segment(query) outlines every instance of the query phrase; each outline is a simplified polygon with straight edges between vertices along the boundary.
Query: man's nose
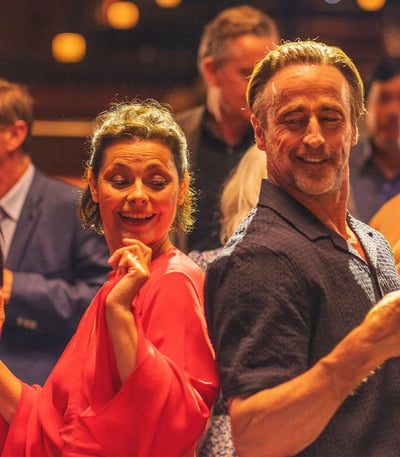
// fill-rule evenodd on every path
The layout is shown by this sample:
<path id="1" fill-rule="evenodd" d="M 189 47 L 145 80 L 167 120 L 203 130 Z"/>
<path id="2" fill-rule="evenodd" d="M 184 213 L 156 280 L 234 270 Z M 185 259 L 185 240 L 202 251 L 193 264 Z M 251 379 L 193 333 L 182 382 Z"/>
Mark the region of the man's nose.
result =
<path id="1" fill-rule="evenodd" d="M 322 134 L 321 130 L 321 126 L 316 118 L 312 117 L 309 121 L 303 138 L 303 142 L 307 145 L 313 148 L 316 148 L 323 144 L 325 140 Z"/>

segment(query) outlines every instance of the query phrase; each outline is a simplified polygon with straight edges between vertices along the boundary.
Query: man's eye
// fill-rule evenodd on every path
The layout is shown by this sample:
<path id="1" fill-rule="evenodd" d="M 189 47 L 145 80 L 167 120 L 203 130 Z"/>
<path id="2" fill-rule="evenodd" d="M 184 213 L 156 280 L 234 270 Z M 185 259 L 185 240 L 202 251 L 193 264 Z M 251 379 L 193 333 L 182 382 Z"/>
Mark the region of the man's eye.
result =
<path id="1" fill-rule="evenodd" d="M 298 127 L 302 126 L 305 122 L 305 119 L 303 118 L 288 118 L 284 120 L 284 124 L 285 124 L 290 127 Z"/>
<path id="2" fill-rule="evenodd" d="M 392 96 L 390 94 L 384 93 L 382 95 L 381 93 L 378 99 L 378 103 L 383 104 L 383 105 L 386 104 L 390 103 L 391 99 L 392 101 Z"/>
<path id="3" fill-rule="evenodd" d="M 329 125 L 336 125 L 341 122 L 341 118 L 337 117 L 325 117 L 321 120 L 323 120 L 323 122 Z"/>

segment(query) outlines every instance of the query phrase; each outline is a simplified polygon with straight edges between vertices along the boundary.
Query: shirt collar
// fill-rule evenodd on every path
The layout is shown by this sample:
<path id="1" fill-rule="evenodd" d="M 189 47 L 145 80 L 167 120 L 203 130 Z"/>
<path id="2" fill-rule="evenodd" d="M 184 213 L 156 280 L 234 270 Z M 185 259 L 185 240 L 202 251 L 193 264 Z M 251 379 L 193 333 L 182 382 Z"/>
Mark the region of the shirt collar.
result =
<path id="1" fill-rule="evenodd" d="M 23 175 L 18 181 L 0 200 L 0 205 L 11 219 L 15 221 L 18 221 L 27 195 L 33 179 L 35 167 L 31 162 Z"/>
<path id="2" fill-rule="evenodd" d="M 271 183 L 268 179 L 264 179 L 262 184 L 260 196 L 259 200 L 259 204 L 270 208 L 279 215 L 284 218 L 300 232 L 310 240 L 315 240 L 319 238 L 330 237 L 335 244 L 347 250 L 347 243 L 341 236 L 327 226 L 311 212 L 305 207 L 282 189 Z M 358 233 L 358 221 L 351 216 L 348 212 L 347 217 L 348 221 L 356 233 Z M 372 234 L 372 228 L 369 234 Z"/>

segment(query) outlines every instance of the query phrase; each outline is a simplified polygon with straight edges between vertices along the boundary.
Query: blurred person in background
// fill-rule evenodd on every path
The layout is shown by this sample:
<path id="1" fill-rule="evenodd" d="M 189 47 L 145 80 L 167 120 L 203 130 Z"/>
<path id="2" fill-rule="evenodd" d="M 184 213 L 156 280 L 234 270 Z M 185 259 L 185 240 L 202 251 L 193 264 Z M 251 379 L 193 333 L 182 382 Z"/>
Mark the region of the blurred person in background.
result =
<path id="1" fill-rule="evenodd" d="M 387 57 L 376 65 L 372 72 L 366 85 L 366 105 L 367 111 L 365 122 L 367 133 L 367 137 L 353 148 L 350 157 L 350 180 L 352 204 L 350 210 L 354 216 L 368 223 L 381 206 L 387 201 L 400 192 L 400 57 Z"/>
<path id="2" fill-rule="evenodd" d="M 46 176 L 34 166 L 29 153 L 29 142 L 33 120 L 33 100 L 26 86 L 0 79 L 0 224 L 3 234 L 3 250 L 5 262 L 3 291 L 6 308 L 7 318 L 0 347 L 0 358 L 13 370 L 15 374 L 26 382 L 43 384 L 74 331 L 83 313 L 110 270 L 107 260 L 109 255 L 104 237 L 83 228 L 78 214 L 79 188 Z"/>
<path id="3" fill-rule="evenodd" d="M 177 118 L 187 138 L 195 180 L 194 184 L 199 191 L 198 205 L 195 224 L 193 229 L 186 238 L 182 237 L 179 245 L 188 252 L 194 250 L 204 251 L 220 247 L 220 216 L 219 204 L 222 185 L 248 148 L 254 143 L 254 136 L 250 122 L 250 116 L 245 97 L 247 82 L 255 63 L 263 58 L 268 49 L 278 43 L 280 39 L 278 29 L 274 20 L 262 11 L 247 5 L 242 5 L 229 8 L 221 12 L 205 26 L 198 49 L 198 68 L 206 87 L 206 100 L 205 104 L 177 114 Z"/>
<path id="4" fill-rule="evenodd" d="M 220 210 L 221 214 L 220 229 L 220 238 L 221 246 L 215 249 L 200 251 L 196 250 L 190 251 L 188 255 L 206 271 L 208 262 L 212 260 L 221 250 L 224 245 L 252 208 L 256 205 L 260 188 L 262 178 L 266 177 L 267 173 L 265 152 L 258 149 L 255 144 L 248 149 L 240 160 L 238 164 L 231 172 L 229 177 L 223 185 L 220 201 Z"/>

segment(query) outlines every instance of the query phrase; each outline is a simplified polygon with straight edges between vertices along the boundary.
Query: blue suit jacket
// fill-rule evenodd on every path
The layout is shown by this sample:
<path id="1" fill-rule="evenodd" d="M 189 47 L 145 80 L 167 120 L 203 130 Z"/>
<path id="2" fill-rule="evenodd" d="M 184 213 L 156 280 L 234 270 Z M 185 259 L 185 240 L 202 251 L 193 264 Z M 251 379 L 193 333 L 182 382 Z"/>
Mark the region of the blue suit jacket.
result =
<path id="1" fill-rule="evenodd" d="M 10 248 L 6 265 L 13 273 L 12 295 L 6 309 L 6 321 L 0 346 L 0 357 L 17 376 L 29 383 L 43 383 L 72 335 L 84 311 L 99 288 L 105 281 L 110 268 L 107 262 L 109 254 L 104 238 L 92 232 L 82 228 L 78 213 L 79 189 L 71 185 L 48 177 L 36 169 L 32 184 L 22 210 Z"/>

